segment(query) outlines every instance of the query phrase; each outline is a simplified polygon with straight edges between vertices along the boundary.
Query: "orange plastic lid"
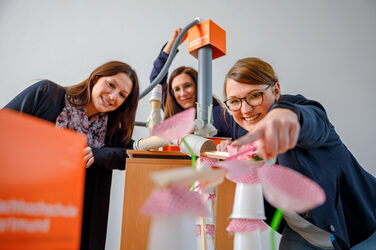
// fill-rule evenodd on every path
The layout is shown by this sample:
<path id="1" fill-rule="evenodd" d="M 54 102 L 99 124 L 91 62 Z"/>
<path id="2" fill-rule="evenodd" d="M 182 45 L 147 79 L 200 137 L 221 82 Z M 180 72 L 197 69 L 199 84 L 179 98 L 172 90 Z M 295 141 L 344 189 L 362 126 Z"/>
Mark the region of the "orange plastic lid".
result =
<path id="1" fill-rule="evenodd" d="M 178 151 L 179 153 L 180 149 L 178 146 L 164 146 L 163 149 L 163 151 Z"/>
<path id="2" fill-rule="evenodd" d="M 223 137 L 206 137 L 206 138 L 211 140 L 215 142 L 216 145 L 218 145 L 221 141 L 226 140 L 231 140 L 231 138 Z M 163 151 L 180 151 L 180 148 L 177 146 L 164 146 L 163 149 Z"/>

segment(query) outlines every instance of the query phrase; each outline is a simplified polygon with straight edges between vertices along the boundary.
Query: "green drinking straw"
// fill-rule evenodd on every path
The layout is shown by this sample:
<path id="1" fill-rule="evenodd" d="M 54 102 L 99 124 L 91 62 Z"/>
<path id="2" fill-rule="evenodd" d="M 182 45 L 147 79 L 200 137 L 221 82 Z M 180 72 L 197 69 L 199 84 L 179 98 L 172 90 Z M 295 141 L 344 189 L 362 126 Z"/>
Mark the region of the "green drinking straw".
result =
<path id="1" fill-rule="evenodd" d="M 182 141 L 188 149 L 191 155 L 191 157 L 192 161 L 191 166 L 194 170 L 195 167 L 195 162 L 196 164 L 197 157 L 194 153 L 190 146 L 188 144 L 184 139 L 183 137 L 182 140 Z"/>
<path id="2" fill-rule="evenodd" d="M 194 153 L 190 146 L 188 144 L 184 139 L 183 137 L 182 140 L 182 141 L 188 149 L 191 155 L 191 168 L 195 169 L 196 168 L 195 164 L 197 159 L 197 157 Z M 194 182 L 191 186 L 191 190 L 194 190 Z"/>
<path id="3" fill-rule="evenodd" d="M 275 231 L 277 231 L 281 221 L 282 220 L 283 212 L 281 209 L 276 209 L 276 210 L 271 223 L 271 228 L 274 230 L 271 230 L 271 246 L 272 250 L 274 250 L 276 249 L 275 242 Z"/>

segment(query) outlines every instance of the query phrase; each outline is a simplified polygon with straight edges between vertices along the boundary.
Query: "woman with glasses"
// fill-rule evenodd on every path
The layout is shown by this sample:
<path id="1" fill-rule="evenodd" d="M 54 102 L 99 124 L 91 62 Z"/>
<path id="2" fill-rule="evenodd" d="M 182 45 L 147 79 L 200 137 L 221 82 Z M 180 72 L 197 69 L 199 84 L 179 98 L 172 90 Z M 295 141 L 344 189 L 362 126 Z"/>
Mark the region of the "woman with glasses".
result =
<path id="1" fill-rule="evenodd" d="M 232 144 L 239 146 L 250 143 L 255 143 L 258 154 L 266 160 L 274 159 L 279 164 L 291 168 L 310 178 L 321 186 L 326 194 L 326 202 L 321 206 L 301 214 L 285 212 L 284 218 L 288 224 L 283 231 L 279 249 L 347 249 L 356 246 L 352 249 L 375 249 L 376 243 L 376 179 L 362 168 L 354 157 L 344 145 L 330 122 L 322 105 L 315 101 L 307 99 L 301 95 L 281 95 L 280 86 L 278 79 L 272 67 L 267 63 L 257 58 L 247 58 L 237 61 L 227 74 L 225 80 L 224 91 L 226 99 L 225 103 L 237 124 L 250 132 L 236 141 Z M 266 203 L 267 218 L 273 217 L 268 208 Z M 219 149 L 224 149 L 224 145 L 220 145 Z"/>
<path id="2" fill-rule="evenodd" d="M 165 75 L 160 84 L 162 85 L 162 106 L 164 110 L 164 119 L 168 118 L 186 109 L 196 107 L 197 95 L 197 80 L 198 74 L 196 70 L 190 67 L 182 66 L 174 70 L 167 82 L 167 74 Z M 212 113 L 213 115 L 213 124 L 217 131 L 216 137 L 232 137 L 233 133 L 240 136 L 243 135 L 247 132 L 238 126 L 234 126 L 235 123 L 230 123 L 230 117 L 229 115 L 217 99 L 213 97 L 212 101 L 213 107 Z M 176 28 L 171 37 L 162 50 L 153 64 L 154 67 L 150 76 L 151 83 L 158 75 L 167 61 L 168 56 L 177 37 L 181 31 L 181 28 Z"/>

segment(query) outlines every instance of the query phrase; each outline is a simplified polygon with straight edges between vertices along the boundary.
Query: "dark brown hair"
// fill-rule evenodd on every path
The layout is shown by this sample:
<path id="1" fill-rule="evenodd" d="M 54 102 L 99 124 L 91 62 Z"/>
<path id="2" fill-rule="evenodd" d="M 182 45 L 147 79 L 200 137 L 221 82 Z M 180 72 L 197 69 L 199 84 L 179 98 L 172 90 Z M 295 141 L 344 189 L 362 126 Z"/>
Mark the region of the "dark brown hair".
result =
<path id="1" fill-rule="evenodd" d="M 239 59 L 229 71 L 225 77 L 224 92 L 225 100 L 227 97 L 226 89 L 227 83 L 227 79 L 232 79 L 237 82 L 246 84 L 255 85 L 260 85 L 264 84 L 268 85 L 272 85 L 278 82 L 278 78 L 270 64 L 269 64 L 262 60 L 258 58 L 252 57 L 248 57 L 250 58 Z"/>
<path id="2" fill-rule="evenodd" d="M 172 73 L 168 81 L 166 95 L 166 102 L 164 105 L 164 119 L 168 118 L 184 110 L 184 108 L 179 105 L 175 97 L 172 93 L 172 83 L 175 77 L 182 74 L 186 74 L 191 77 L 195 85 L 195 89 L 196 93 L 197 93 L 197 84 L 198 74 L 196 70 L 190 67 L 185 66 L 181 66 L 181 67 L 176 68 Z M 217 106 L 215 105 L 221 106 L 220 102 L 214 97 L 213 96 L 212 102 L 213 106 Z M 196 95 L 196 100 L 194 101 L 197 101 L 197 94 Z"/>
<path id="3" fill-rule="evenodd" d="M 80 105 L 85 106 L 89 104 L 91 100 L 91 93 L 94 86 L 100 77 L 107 76 L 112 76 L 121 73 L 125 73 L 131 80 L 133 84 L 131 92 L 125 100 L 124 103 L 115 110 L 108 113 L 107 142 L 111 143 L 113 137 L 119 130 L 123 132 L 125 136 L 123 140 L 126 146 L 130 142 L 135 123 L 135 119 L 139 96 L 139 84 L 137 74 L 128 64 L 117 61 L 110 61 L 100 66 L 93 71 L 87 79 L 80 83 L 66 88 L 67 94 L 75 99 L 78 98 L 80 101 Z M 76 105 L 75 103 L 71 103 Z"/>

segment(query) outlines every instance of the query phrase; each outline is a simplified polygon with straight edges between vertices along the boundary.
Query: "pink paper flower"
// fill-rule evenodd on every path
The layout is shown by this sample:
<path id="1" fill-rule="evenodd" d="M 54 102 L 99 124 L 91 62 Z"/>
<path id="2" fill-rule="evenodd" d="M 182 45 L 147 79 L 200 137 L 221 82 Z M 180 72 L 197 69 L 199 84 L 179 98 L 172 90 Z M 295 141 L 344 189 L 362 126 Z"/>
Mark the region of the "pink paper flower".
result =
<path id="1" fill-rule="evenodd" d="M 236 179 L 246 175 L 248 175 L 252 173 L 252 168 L 247 162 L 242 160 L 232 159 L 233 160 L 228 160 L 216 163 L 214 166 L 221 168 L 222 168 L 228 171 L 228 174 L 227 179 L 229 175 L 231 179 L 229 180 L 236 180 Z"/>
<path id="2" fill-rule="evenodd" d="M 278 165 L 272 165 L 270 166 L 264 166 L 257 169 L 259 177 L 261 181 L 265 198 L 274 206 L 282 209 L 283 210 L 297 212 L 303 212 L 318 206 L 324 203 L 326 199 L 325 193 L 319 185 L 305 176 L 289 168 Z"/>
<path id="3" fill-rule="evenodd" d="M 174 215 L 179 214 L 190 213 L 197 216 L 208 216 L 208 211 L 202 198 L 199 193 L 184 189 L 180 187 L 176 186 L 168 189 L 157 189 L 153 190 L 151 194 L 145 203 L 141 210 L 141 213 L 153 216 L 158 215 Z"/>
<path id="4" fill-rule="evenodd" d="M 200 159 L 202 163 L 210 167 L 214 165 L 218 162 L 218 160 L 214 158 L 205 157 L 201 156 Z M 196 161 L 196 164 L 198 164 L 198 161 Z"/>
<path id="5" fill-rule="evenodd" d="M 214 235 L 216 234 L 215 225 L 211 224 L 206 224 L 205 227 L 205 234 L 210 235 Z M 201 234 L 201 225 L 196 225 L 196 232 L 197 236 L 200 236 Z"/>
<path id="6" fill-rule="evenodd" d="M 174 140 L 179 139 L 192 132 L 194 126 L 195 114 L 195 108 L 190 108 L 179 113 L 165 120 L 154 127 L 152 131 L 152 136 L 157 136 L 170 141 Z"/>

